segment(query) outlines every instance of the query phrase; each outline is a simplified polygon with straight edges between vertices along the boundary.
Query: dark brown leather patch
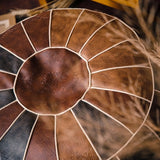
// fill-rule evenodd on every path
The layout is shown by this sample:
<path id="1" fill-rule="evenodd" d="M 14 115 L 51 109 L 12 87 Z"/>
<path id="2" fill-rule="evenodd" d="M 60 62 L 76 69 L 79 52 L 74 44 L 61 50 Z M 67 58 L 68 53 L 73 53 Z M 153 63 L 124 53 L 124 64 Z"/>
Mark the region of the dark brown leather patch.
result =
<path id="1" fill-rule="evenodd" d="M 15 77 L 16 76 L 5 73 L 0 72 L 0 89 L 6 89 L 14 87 L 13 86 L 14 81 Z"/>
<path id="2" fill-rule="evenodd" d="M 86 62 L 77 55 L 68 50 L 62 49 L 48 49 L 41 52 L 30 58 L 22 67 L 18 76 L 16 83 L 16 93 L 19 100 L 26 108 L 35 112 L 42 114 L 56 114 L 62 112 L 71 107 L 81 98 L 88 87 L 88 73 L 86 65 Z"/>
<path id="3" fill-rule="evenodd" d="M 28 35 L 30 39 L 33 44 L 33 46 L 37 49 L 35 50 L 39 50 L 49 46 L 49 24 L 50 12 L 48 11 L 46 12 L 44 12 L 23 22 L 25 28 Z"/>
<path id="4" fill-rule="evenodd" d="M 29 160 L 33 159 L 36 160 L 56 160 L 55 142 L 54 135 L 54 117 L 52 117 L 40 116 L 38 120 L 36 125 L 31 139 L 30 142 L 27 152 L 26 158 L 24 159 Z"/>
<path id="5" fill-rule="evenodd" d="M 15 73 L 14 74 L 18 72 L 19 69 L 22 64 L 22 61 L 18 58 L 13 55 L 8 51 L 5 49 L 1 47 L 0 48 L 0 69 L 11 73 Z"/>
<path id="6" fill-rule="evenodd" d="M 8 129 L 11 124 L 20 113 L 21 111 L 22 113 L 23 109 L 17 102 L 14 103 L 9 105 L 5 108 L 1 110 L 0 111 L 0 138 L 4 132 Z"/>
<path id="7" fill-rule="evenodd" d="M 2 34 L 1 33 L 0 40 L 0 44 L 11 51 L 15 54 L 25 59 L 29 56 L 34 53 L 34 51 L 30 44 L 28 40 L 20 23 L 18 24 Z"/>
<path id="8" fill-rule="evenodd" d="M 10 103 L 16 99 L 14 93 L 12 89 L 8 89 L 10 90 L 4 90 L 0 91 L 0 108 L 1 108 Z"/>
<path id="9" fill-rule="evenodd" d="M 1 156 L 2 159 L 7 159 L 22 160 L 24 155 L 28 140 L 33 126 L 36 119 L 36 115 L 33 114 L 29 112 L 25 111 L 20 115 L 16 121 L 9 130 L 0 142 L 0 146 Z"/>

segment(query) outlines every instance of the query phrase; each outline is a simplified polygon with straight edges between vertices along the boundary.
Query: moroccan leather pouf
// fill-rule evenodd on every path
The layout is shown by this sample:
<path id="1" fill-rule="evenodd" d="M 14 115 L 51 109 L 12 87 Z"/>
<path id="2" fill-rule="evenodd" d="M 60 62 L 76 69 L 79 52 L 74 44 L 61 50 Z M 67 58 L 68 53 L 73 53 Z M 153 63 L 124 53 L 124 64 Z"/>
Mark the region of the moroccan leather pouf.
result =
<path id="1" fill-rule="evenodd" d="M 156 157 L 160 156 L 157 151 L 160 147 L 160 142 L 156 133 L 147 123 L 152 106 L 155 91 L 152 67 L 149 59 L 138 50 L 131 41 L 133 38 L 138 40 L 136 34 L 125 24 L 116 18 L 105 14 L 89 10 L 81 9 L 59 9 L 57 10 L 51 10 L 27 19 L 19 23 L 7 31 L 0 35 L 0 159 L 3 160 L 100 160 L 110 159 L 114 160 L 124 159 L 141 151 L 156 153 Z"/>

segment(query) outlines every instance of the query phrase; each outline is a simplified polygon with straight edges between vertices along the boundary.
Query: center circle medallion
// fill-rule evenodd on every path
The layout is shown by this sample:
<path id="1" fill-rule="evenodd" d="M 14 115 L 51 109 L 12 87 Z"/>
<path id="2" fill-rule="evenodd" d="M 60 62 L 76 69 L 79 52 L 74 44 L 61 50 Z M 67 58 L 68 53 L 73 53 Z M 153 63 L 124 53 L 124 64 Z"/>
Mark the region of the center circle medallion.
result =
<path id="1" fill-rule="evenodd" d="M 21 67 L 18 73 L 15 83 L 15 93 L 18 100 L 24 107 L 33 112 L 40 114 L 59 114 L 67 110 L 75 105 L 81 98 L 85 93 L 89 85 L 89 74 L 86 63 L 81 57 L 67 49 L 55 48 L 51 48 L 42 51 L 30 57 L 26 61 Z"/>

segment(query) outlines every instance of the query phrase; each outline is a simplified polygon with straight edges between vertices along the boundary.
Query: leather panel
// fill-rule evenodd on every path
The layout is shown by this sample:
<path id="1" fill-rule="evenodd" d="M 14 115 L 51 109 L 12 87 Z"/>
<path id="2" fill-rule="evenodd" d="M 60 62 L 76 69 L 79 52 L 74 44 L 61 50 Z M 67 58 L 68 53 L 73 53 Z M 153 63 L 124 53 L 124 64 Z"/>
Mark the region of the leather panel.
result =
<path id="1" fill-rule="evenodd" d="M 88 87 L 88 72 L 86 66 L 85 61 L 75 54 L 67 50 L 63 49 L 48 49 L 41 52 L 32 57 L 29 61 L 26 62 L 22 68 L 18 76 L 15 89 L 17 96 L 21 103 L 29 109 L 38 113 L 45 114 L 56 114 L 62 112 L 67 109 L 71 107 L 81 98 Z"/>
<path id="2" fill-rule="evenodd" d="M 30 39 L 33 44 L 33 46 L 37 49 L 35 50 L 40 50 L 49 46 L 49 25 L 50 11 L 46 11 L 48 12 L 44 12 L 23 22 L 25 28 L 28 35 Z"/>
<path id="3" fill-rule="evenodd" d="M 52 46 L 56 47 L 59 46 L 65 46 L 66 42 L 71 31 L 73 27 L 73 26 L 82 10 L 80 9 L 72 9 L 66 10 L 61 9 L 63 10 L 54 10 L 52 15 L 52 19 L 51 36 L 51 42 Z"/>
<path id="4" fill-rule="evenodd" d="M 14 103 L 13 103 L 9 105 L 5 108 L 1 110 L 0 111 L 0 138 L 2 135 L 8 128 L 15 119 L 23 110 L 23 108 L 16 102 Z"/>
<path id="5" fill-rule="evenodd" d="M 98 158 L 88 141 L 82 131 L 78 125 L 71 112 L 67 112 L 62 115 L 57 117 L 57 141 L 58 145 L 59 159 L 68 160 L 70 159 L 75 160 L 85 159 L 94 160 L 98 160 Z"/>
<path id="6" fill-rule="evenodd" d="M 83 45 L 87 40 L 93 33 L 93 32 L 101 26 L 106 22 L 113 18 L 112 17 L 108 15 L 105 15 L 101 13 L 97 13 L 93 11 L 85 10 L 80 17 L 73 31 L 68 44 L 67 47 L 77 52 L 79 52 L 79 51 Z"/>
<path id="7" fill-rule="evenodd" d="M 73 110 L 81 124 L 83 128 L 91 140 L 96 149 L 100 155 L 102 159 L 106 159 L 110 157 L 112 155 L 125 144 L 130 137 L 131 135 L 124 127 L 120 125 L 115 121 L 109 117 L 105 115 L 90 105 L 86 103 L 81 101 Z M 112 145 L 115 144 L 117 145 Z"/>
<path id="8" fill-rule="evenodd" d="M 18 23 L 18 24 L 2 34 L 1 33 L 0 44 L 11 51 L 15 54 L 24 59 L 25 59 L 29 56 L 34 53 L 34 51 L 29 42 L 26 36 L 20 23 Z"/>
<path id="9" fill-rule="evenodd" d="M 12 89 L 8 90 L 2 91 L 0 91 L 0 108 L 10 103 L 16 99 Z"/>
<path id="10" fill-rule="evenodd" d="M 26 160 L 56 160 L 55 142 L 54 135 L 54 117 L 52 117 L 40 116 L 38 120 L 32 135 L 29 146 L 27 151 Z"/>
<path id="11" fill-rule="evenodd" d="M 149 100 L 151 100 L 153 87 L 152 84 L 152 80 L 151 73 L 150 69 L 138 68 L 126 68 L 124 69 L 115 69 L 107 71 L 97 73 L 92 75 L 92 86 L 95 87 L 105 88 L 111 90 L 117 90 L 121 92 L 122 91 L 137 95 L 138 96 L 140 96 Z M 149 75 L 151 76 L 148 76 Z"/>
<path id="12" fill-rule="evenodd" d="M 117 20 L 113 20 L 113 21 L 107 24 L 103 27 L 97 32 L 94 35 L 89 41 L 84 48 L 81 53 L 81 55 L 87 59 L 89 59 L 91 58 L 98 53 L 105 50 L 106 49 L 116 44 L 129 38 L 135 37 L 134 33 L 130 30 L 123 24 L 119 21 Z M 118 34 L 121 30 L 121 34 L 120 35 Z M 115 31 L 118 30 L 118 33 Z"/>
<path id="13" fill-rule="evenodd" d="M 11 54 L 11 53 L 4 49 L 0 47 L 0 69 L 5 71 L 13 73 L 17 73 L 18 71 L 18 70 L 22 64 L 22 61 Z"/>
<path id="14" fill-rule="evenodd" d="M 26 111 L 17 119 L 17 120 L 9 130 L 5 136 L 1 139 L 0 144 L 0 148 L 1 156 L 2 160 L 8 159 L 13 160 L 22 160 L 24 155 L 25 150 L 28 140 L 31 130 L 36 118 L 36 115 L 33 115 L 33 114 Z"/>
<path id="15" fill-rule="evenodd" d="M 84 98 L 84 100 L 86 100 L 90 103 L 96 106 L 100 109 L 113 117 L 122 123 L 126 126 L 133 132 L 135 132 L 141 124 L 143 121 L 145 116 L 148 111 L 150 104 L 150 103 L 136 97 L 121 93 L 109 91 L 100 90 L 94 89 L 90 89 Z M 129 116 L 132 115 L 134 116 Z"/>
<path id="16" fill-rule="evenodd" d="M 15 76 L 13 76 L 13 75 L 1 72 L 0 73 L 0 90 L 3 89 L 8 89 L 13 87 L 13 83 L 14 83 Z"/>
<path id="17" fill-rule="evenodd" d="M 126 66 L 131 67 L 131 65 L 139 65 L 145 67 L 149 67 L 148 59 L 139 51 L 129 42 L 125 42 L 101 54 L 93 59 L 89 62 L 90 68 L 92 72 L 95 71 L 110 68 L 121 67 Z"/>

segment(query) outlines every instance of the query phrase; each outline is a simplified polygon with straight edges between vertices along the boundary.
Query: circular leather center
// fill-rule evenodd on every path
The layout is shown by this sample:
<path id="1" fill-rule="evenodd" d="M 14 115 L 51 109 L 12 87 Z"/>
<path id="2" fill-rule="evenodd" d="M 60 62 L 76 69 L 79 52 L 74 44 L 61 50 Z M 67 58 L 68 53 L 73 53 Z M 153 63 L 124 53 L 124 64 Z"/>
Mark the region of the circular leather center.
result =
<path id="1" fill-rule="evenodd" d="M 27 60 L 22 66 L 18 74 L 18 76 L 15 82 L 15 92 L 18 99 L 21 104 L 26 108 L 31 111 L 35 112 L 39 114 L 58 114 L 74 106 L 81 98 L 84 94 L 88 87 L 89 83 L 89 74 L 87 69 L 86 62 L 82 58 L 68 50 L 64 49 L 56 48 L 51 48 L 38 53 Z"/>

